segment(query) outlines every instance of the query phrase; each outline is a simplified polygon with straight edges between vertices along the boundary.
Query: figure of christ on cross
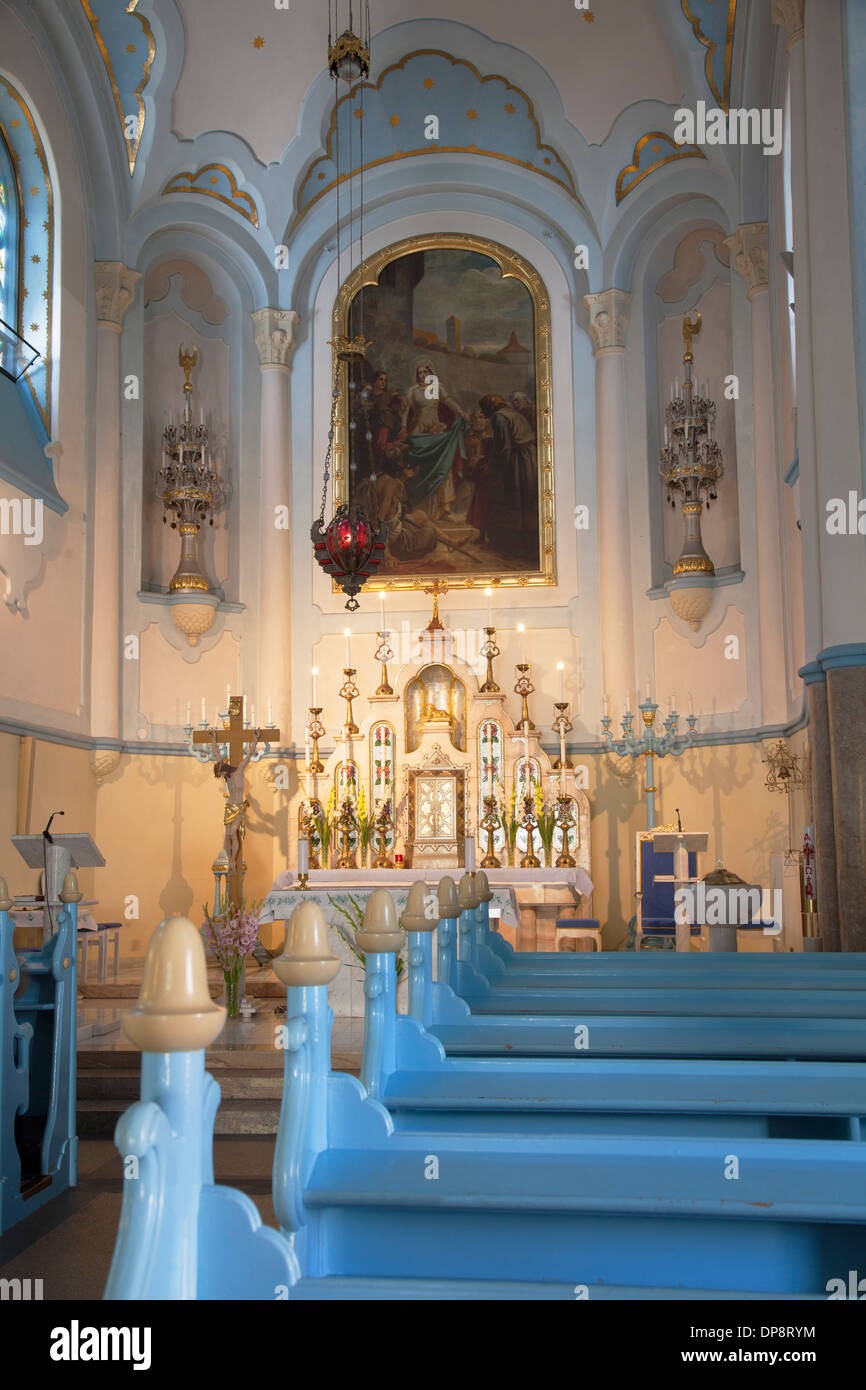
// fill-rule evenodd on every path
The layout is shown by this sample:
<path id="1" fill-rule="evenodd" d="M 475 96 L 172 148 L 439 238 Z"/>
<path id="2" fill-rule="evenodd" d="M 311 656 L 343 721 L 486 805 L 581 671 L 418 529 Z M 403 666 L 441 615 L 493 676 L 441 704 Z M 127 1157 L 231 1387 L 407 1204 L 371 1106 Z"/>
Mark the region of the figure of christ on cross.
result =
<path id="1" fill-rule="evenodd" d="M 214 758 L 214 777 L 226 779 L 226 801 L 224 811 L 225 840 L 224 845 L 228 861 L 227 884 L 229 902 L 240 909 L 243 902 L 243 841 L 246 831 L 246 812 L 250 804 L 244 795 L 245 771 L 256 751 L 262 730 L 245 730 L 243 722 L 243 697 L 230 697 L 229 706 L 228 741 L 229 749 L 229 760 L 222 760 L 215 730 L 211 729 L 194 731 L 193 737 L 194 743 L 210 743 Z M 269 727 L 266 732 L 268 740 L 280 738 L 280 731 Z M 244 754 L 244 743 L 251 743 L 248 753 Z"/>

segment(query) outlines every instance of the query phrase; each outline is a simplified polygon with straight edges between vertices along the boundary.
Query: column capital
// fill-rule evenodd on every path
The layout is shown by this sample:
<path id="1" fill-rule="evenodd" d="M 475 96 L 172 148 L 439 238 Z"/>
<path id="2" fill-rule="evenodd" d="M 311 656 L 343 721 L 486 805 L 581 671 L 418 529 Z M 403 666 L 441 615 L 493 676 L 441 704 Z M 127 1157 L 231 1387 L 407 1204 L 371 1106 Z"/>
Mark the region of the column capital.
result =
<path id="1" fill-rule="evenodd" d="M 740 224 L 732 235 L 725 240 L 724 244 L 729 248 L 731 263 L 746 282 L 748 298 L 751 299 L 755 293 L 768 288 L 769 268 L 769 239 L 767 222 Z"/>
<path id="2" fill-rule="evenodd" d="M 795 43 L 803 38 L 805 0 L 771 0 L 771 19 L 773 23 L 784 28 L 785 34 L 786 52 L 789 52 Z"/>
<path id="3" fill-rule="evenodd" d="M 630 293 L 616 289 L 610 289 L 604 291 L 585 295 L 583 302 L 590 315 L 589 331 L 592 338 L 596 355 L 607 349 L 623 349 L 628 325 L 631 297 Z"/>
<path id="4" fill-rule="evenodd" d="M 141 274 L 116 261 L 96 261 L 94 265 L 95 288 L 98 323 L 120 333 L 125 313 L 134 299 L 136 286 Z"/>
<path id="5" fill-rule="evenodd" d="M 266 307 L 255 311 L 250 315 L 253 321 L 256 345 L 259 353 L 261 367 L 279 367 L 288 370 L 290 357 L 294 347 L 294 331 L 300 316 L 293 310 L 289 310 Z"/>

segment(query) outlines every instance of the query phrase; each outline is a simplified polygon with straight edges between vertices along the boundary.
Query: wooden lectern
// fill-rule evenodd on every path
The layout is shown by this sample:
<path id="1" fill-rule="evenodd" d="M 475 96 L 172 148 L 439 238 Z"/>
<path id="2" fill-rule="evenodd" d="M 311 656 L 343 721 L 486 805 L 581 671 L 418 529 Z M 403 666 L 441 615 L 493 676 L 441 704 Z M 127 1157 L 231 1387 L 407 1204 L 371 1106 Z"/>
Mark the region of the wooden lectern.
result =
<path id="1" fill-rule="evenodd" d="M 46 901 L 53 904 L 58 902 L 64 879 L 70 868 L 104 867 L 106 861 L 89 834 L 55 834 L 48 843 L 42 833 L 26 835 L 12 835 L 11 840 L 29 868 L 45 872 L 44 891 Z"/>

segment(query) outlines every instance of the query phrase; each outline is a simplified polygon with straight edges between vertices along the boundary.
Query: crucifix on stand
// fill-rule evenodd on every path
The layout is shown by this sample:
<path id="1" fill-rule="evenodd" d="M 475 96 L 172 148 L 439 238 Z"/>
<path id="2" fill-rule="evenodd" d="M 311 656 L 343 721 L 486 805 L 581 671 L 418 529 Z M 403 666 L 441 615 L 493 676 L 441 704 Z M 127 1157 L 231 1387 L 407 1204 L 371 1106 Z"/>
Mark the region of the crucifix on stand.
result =
<path id="1" fill-rule="evenodd" d="M 192 734 L 192 744 L 209 744 L 214 758 L 214 775 L 226 779 L 226 802 L 224 811 L 225 849 L 228 862 L 227 873 L 227 901 L 239 910 L 243 905 L 243 842 L 246 831 L 246 814 L 249 804 L 244 794 L 245 770 L 255 756 L 260 738 L 264 732 L 269 742 L 280 738 L 280 731 L 269 725 L 266 730 L 244 728 L 243 696 L 234 696 L 229 699 L 228 722 L 224 722 L 222 742 L 227 745 L 228 757 L 223 759 L 215 730 L 198 728 Z M 251 744 L 248 752 L 244 752 L 244 744 Z"/>

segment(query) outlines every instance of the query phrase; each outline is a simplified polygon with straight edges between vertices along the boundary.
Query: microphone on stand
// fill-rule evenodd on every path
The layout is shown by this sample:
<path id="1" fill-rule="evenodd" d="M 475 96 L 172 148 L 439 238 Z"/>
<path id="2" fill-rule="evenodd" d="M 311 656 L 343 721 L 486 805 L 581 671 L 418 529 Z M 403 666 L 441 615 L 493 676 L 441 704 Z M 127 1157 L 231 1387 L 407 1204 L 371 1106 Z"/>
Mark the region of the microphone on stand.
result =
<path id="1" fill-rule="evenodd" d="M 678 830 L 681 834 L 682 830 L 682 826 L 679 808 L 675 808 L 676 810 L 678 825 Z"/>
<path id="2" fill-rule="evenodd" d="M 56 815 L 65 815 L 65 811 L 54 811 L 51 815 L 42 833 L 45 840 L 49 844 L 53 843 L 53 838 L 50 833 L 51 824 Z"/>

